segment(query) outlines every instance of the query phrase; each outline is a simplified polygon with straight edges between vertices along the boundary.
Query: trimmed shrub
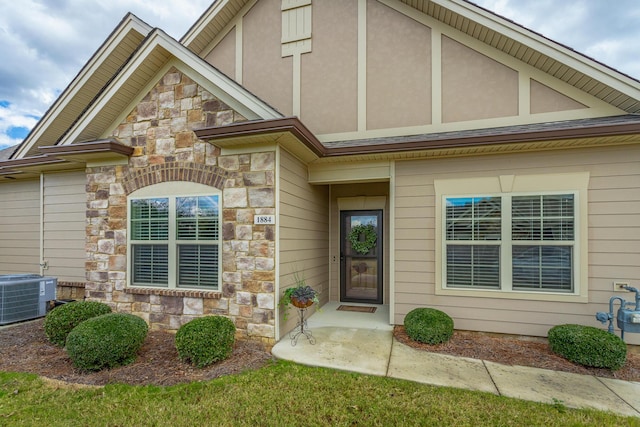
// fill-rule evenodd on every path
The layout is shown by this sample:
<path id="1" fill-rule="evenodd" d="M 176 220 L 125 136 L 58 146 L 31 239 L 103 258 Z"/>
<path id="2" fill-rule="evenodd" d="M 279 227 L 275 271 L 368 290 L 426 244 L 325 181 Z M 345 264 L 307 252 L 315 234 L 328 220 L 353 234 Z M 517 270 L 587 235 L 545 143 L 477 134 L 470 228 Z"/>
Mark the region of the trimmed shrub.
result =
<path id="1" fill-rule="evenodd" d="M 65 345 L 66 339 L 69 333 L 79 324 L 84 321 L 104 314 L 111 313 L 111 308 L 107 305 L 103 303 L 94 301 L 80 301 L 78 302 L 72 302 L 58 306 L 49 312 L 44 319 L 44 330 L 50 342 L 61 347 Z"/>
<path id="2" fill-rule="evenodd" d="M 447 342 L 453 336 L 454 323 L 451 317 L 442 311 L 430 308 L 418 308 L 409 312 L 405 317 L 404 324 L 406 333 L 412 340 L 423 343 L 432 344 L 437 344 Z"/>
<path id="3" fill-rule="evenodd" d="M 222 316 L 208 316 L 195 319 L 181 326 L 177 332 L 175 338 L 175 343 L 180 359 L 184 362 L 189 363 L 199 368 L 207 366 L 215 362 L 226 359 L 231 355 L 235 339 L 235 324 L 229 319 Z"/>
<path id="4" fill-rule="evenodd" d="M 594 327 L 572 324 L 554 326 L 548 333 L 548 341 L 552 351 L 573 362 L 586 366 L 616 370 L 620 369 L 626 362 L 627 347 L 623 340 L 617 336 L 606 331 Z"/>
<path id="5" fill-rule="evenodd" d="M 148 330 L 148 326 L 142 318 L 127 313 L 111 313 L 89 319 L 81 323 L 69 333 L 66 343 L 66 350 L 75 366 L 85 371 L 97 371 L 103 369 L 126 365 L 133 362 L 146 337 Z"/>

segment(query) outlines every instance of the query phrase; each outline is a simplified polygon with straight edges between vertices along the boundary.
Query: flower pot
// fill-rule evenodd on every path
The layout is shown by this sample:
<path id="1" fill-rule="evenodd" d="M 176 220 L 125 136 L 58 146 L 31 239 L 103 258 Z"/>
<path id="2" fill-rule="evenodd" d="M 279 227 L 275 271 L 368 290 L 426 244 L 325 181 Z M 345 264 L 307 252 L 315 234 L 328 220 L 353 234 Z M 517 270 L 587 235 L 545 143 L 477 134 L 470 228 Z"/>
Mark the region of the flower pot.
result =
<path id="1" fill-rule="evenodd" d="M 307 300 L 306 302 L 302 302 L 302 301 L 294 297 L 292 297 L 291 300 L 291 304 L 296 307 L 299 308 L 306 308 L 312 305 L 313 304 L 313 300 Z"/>

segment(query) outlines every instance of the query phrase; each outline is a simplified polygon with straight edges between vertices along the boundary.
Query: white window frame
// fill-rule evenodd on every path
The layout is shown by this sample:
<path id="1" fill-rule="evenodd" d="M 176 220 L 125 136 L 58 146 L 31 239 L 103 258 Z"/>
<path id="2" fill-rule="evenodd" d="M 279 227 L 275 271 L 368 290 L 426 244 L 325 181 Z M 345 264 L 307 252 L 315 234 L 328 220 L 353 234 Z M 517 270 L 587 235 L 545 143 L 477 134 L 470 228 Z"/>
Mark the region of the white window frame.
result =
<path id="1" fill-rule="evenodd" d="M 159 244 L 168 244 L 168 284 L 133 284 L 133 246 L 138 242 L 131 239 L 131 232 L 127 232 L 127 283 L 129 287 L 138 288 L 183 290 L 217 291 L 221 290 L 222 276 L 222 192 L 216 188 L 197 183 L 185 182 L 166 182 L 144 187 L 127 196 L 127 222 L 128 230 L 131 231 L 131 204 L 132 200 L 163 198 L 169 199 L 169 229 L 168 240 L 158 241 Z M 198 245 L 203 243 L 199 240 L 178 241 L 176 235 L 176 199 L 183 197 L 201 197 L 204 196 L 217 196 L 219 203 L 218 215 L 219 219 L 218 226 L 218 241 L 207 241 L 207 245 L 217 246 L 218 254 L 218 272 L 217 283 L 213 286 L 185 287 L 177 285 L 178 267 L 178 246 L 185 243 Z"/>
<path id="2" fill-rule="evenodd" d="M 536 175 L 507 175 L 487 177 L 474 177 L 458 179 L 434 180 L 436 199 L 436 282 L 435 291 L 436 295 L 446 295 L 569 302 L 588 302 L 588 290 L 587 197 L 589 177 L 587 172 Z M 513 290 L 512 285 L 511 207 L 510 203 L 502 205 L 502 228 L 500 266 L 500 289 L 494 289 L 446 287 L 446 199 L 453 197 L 469 197 L 500 196 L 503 200 L 522 195 L 546 195 L 549 194 L 574 194 L 574 224 L 573 257 L 572 262 L 573 292 L 563 292 L 539 290 Z M 566 245 L 566 241 L 548 242 L 549 245 Z"/>

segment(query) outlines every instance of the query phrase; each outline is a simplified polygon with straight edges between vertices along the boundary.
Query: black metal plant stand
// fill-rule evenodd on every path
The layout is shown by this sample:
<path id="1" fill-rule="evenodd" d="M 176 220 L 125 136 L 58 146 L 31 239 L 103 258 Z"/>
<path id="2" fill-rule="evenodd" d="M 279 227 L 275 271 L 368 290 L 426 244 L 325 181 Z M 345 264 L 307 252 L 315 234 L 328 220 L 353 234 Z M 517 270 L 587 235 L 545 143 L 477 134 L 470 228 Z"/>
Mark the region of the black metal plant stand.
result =
<path id="1" fill-rule="evenodd" d="M 295 346 L 300 335 L 304 335 L 308 340 L 311 345 L 315 345 L 316 341 L 311 332 L 307 326 L 307 321 L 305 318 L 305 313 L 308 308 L 298 308 L 298 322 L 295 328 L 291 331 L 289 335 L 291 340 L 291 345 Z"/>

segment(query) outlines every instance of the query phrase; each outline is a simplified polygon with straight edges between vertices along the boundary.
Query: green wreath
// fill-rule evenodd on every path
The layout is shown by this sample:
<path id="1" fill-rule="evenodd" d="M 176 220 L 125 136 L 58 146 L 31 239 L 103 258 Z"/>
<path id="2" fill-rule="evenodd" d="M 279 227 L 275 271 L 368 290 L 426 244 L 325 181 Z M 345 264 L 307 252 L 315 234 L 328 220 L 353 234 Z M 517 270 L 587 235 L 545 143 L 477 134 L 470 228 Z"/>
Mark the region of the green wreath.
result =
<path id="1" fill-rule="evenodd" d="M 348 236 L 352 248 L 358 253 L 363 255 L 368 253 L 371 249 L 375 247 L 377 239 L 377 235 L 374 227 L 371 223 L 366 225 L 358 225 L 352 228 Z M 360 241 L 361 234 L 364 234 L 364 241 Z"/>

